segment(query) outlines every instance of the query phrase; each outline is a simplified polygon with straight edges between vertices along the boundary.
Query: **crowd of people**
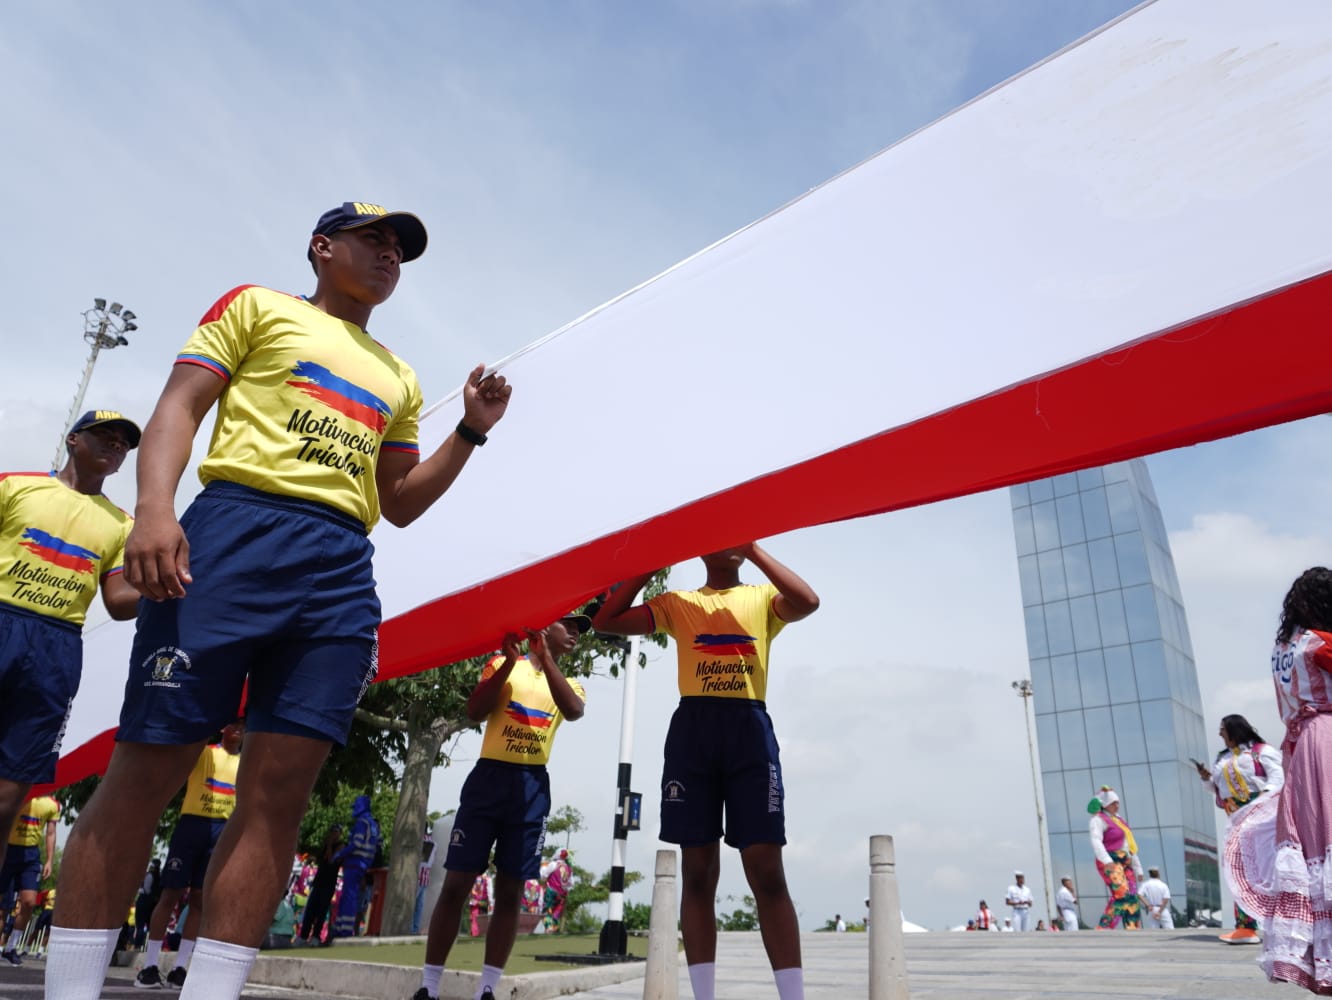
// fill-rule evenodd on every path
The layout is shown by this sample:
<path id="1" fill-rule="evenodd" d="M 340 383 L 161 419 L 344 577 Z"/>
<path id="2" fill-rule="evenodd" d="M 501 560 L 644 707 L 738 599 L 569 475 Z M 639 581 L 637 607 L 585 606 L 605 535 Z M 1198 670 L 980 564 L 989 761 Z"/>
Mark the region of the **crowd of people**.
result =
<path id="1" fill-rule="evenodd" d="M 0 476 L 0 830 L 18 817 L 33 784 L 50 783 L 81 672 L 81 631 L 88 606 L 99 590 L 111 618 L 136 622 L 115 748 L 96 792 L 79 813 L 62 855 L 59 896 L 49 936 L 45 995 L 62 1000 L 97 998 L 132 900 L 147 917 L 143 977 L 161 980 L 158 914 L 173 892 L 190 899 L 179 951 L 189 950 L 185 1000 L 235 1000 L 263 943 L 298 935 L 295 907 L 285 909 L 292 849 L 315 780 L 332 746 L 345 743 L 359 697 L 376 674 L 379 613 L 368 534 L 381 518 L 405 528 L 447 491 L 505 414 L 513 391 L 505 377 L 478 365 L 466 376 L 459 424 L 429 456 L 420 452 L 421 391 L 412 368 L 368 333 L 372 312 L 394 292 L 403 266 L 426 251 L 427 231 L 416 215 L 348 201 L 322 214 L 303 248 L 316 280 L 313 294 L 297 297 L 250 284 L 232 289 L 209 308 L 179 354 L 145 429 L 117 411 L 89 411 L 67 433 L 68 462 L 56 472 Z M 683 847 L 682 929 L 696 1000 L 714 1000 L 715 902 L 723 841 L 740 851 L 781 1000 L 803 997 L 799 934 L 783 868 L 784 794 L 776 736 L 764 704 L 770 642 L 784 627 L 815 612 L 819 600 L 807 583 L 754 542 L 704 555 L 705 586 L 633 603 L 650 573 L 612 589 L 595 616 L 598 630 L 619 635 L 662 633 L 677 639 L 680 697 L 665 748 L 661 837 Z M 495 874 L 480 998 L 494 994 L 529 883 L 540 876 L 540 852 L 551 799 L 546 764 L 557 725 L 583 715 L 585 693 L 558 665 L 593 622 L 578 613 L 506 638 L 471 695 L 467 714 L 484 727 L 482 755 L 461 796 L 417 997 L 432 1000 L 465 904 L 494 852 Z M 144 878 L 159 816 L 209 751 L 208 738 L 243 718 L 245 748 L 232 775 L 206 786 L 215 800 L 230 783 L 231 814 L 223 823 L 208 811 L 181 816 L 181 863 Z M 342 890 L 334 907 L 326 849 L 312 878 L 299 930 L 332 918 L 335 935 L 354 925 L 370 830 L 359 812 L 341 847 Z M 215 426 L 198 474 L 204 488 L 178 519 L 174 501 L 199 428 L 211 412 Z M 543 929 L 559 930 L 568 886 L 567 859 L 554 858 L 543 888 Z M 103 495 L 103 484 L 140 447 L 133 518 Z M 757 586 L 740 581 L 747 562 L 768 579 Z M 201 850 L 210 855 L 202 877 L 194 860 Z"/>

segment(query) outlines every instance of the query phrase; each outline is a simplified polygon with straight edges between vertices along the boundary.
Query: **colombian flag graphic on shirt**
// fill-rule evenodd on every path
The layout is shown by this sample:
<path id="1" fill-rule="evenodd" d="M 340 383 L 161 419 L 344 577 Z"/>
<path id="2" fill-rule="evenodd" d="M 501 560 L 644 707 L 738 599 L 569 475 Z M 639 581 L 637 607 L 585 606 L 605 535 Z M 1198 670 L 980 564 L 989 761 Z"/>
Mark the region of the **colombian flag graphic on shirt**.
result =
<path id="1" fill-rule="evenodd" d="M 224 796 L 235 796 L 235 785 L 221 781 L 213 777 L 209 777 L 205 779 L 204 786 L 208 791 L 215 795 Z"/>
<path id="2" fill-rule="evenodd" d="M 516 701 L 509 701 L 504 713 L 512 720 L 520 724 L 535 728 L 549 728 L 552 722 L 554 713 L 527 707 Z"/>
<path id="3" fill-rule="evenodd" d="M 392 413 L 388 404 L 372 393 L 336 375 L 322 365 L 307 361 L 299 361 L 291 370 L 294 378 L 286 383 L 382 436 Z"/>
<path id="4" fill-rule="evenodd" d="M 693 647 L 695 651 L 716 656 L 753 656 L 758 654 L 755 645 L 755 636 L 740 634 L 704 634 L 696 635 Z"/>
<path id="5" fill-rule="evenodd" d="M 19 545 L 44 561 L 61 568 L 81 573 L 94 573 L 95 563 L 100 557 L 98 553 L 64 540 L 40 529 L 31 527 L 24 530 Z"/>

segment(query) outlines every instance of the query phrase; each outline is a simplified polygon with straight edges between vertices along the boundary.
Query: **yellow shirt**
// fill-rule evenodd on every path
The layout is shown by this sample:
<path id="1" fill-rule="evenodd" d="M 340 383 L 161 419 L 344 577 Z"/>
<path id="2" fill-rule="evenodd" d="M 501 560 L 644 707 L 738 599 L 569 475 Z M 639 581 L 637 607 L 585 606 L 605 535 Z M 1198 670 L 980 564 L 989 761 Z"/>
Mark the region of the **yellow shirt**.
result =
<path id="1" fill-rule="evenodd" d="M 303 299 L 257 286 L 243 286 L 228 293 L 210 309 L 177 358 L 177 363 L 200 365 L 226 380 L 208 453 L 198 471 L 203 484 L 223 479 L 266 492 L 320 502 L 352 515 L 371 529 L 380 516 L 374 469 L 381 449 L 418 453 L 418 420 L 423 400 L 414 370 L 354 324 L 332 317 Z"/>
<path id="2" fill-rule="evenodd" d="M 220 744 L 205 746 L 187 780 L 185 795 L 181 811 L 182 815 L 194 815 L 212 819 L 227 819 L 235 808 L 236 781 L 240 755 L 228 753 Z"/>
<path id="3" fill-rule="evenodd" d="M 678 684 L 681 697 L 699 696 L 765 700 L 770 642 L 786 624 L 773 611 L 773 602 L 779 591 L 771 583 L 757 586 L 743 585 L 721 591 L 706 587 L 696 591 L 670 591 L 646 602 L 654 618 L 654 632 L 675 637 L 678 661 Z"/>
<path id="4" fill-rule="evenodd" d="M 518 763 L 544 765 L 548 763 L 555 733 L 563 719 L 556 705 L 544 672 L 537 669 L 527 657 L 519 657 L 516 662 L 503 689 L 498 707 L 486 719 L 480 758 Z M 503 656 L 496 656 L 489 661 L 483 671 L 482 681 L 492 676 L 503 662 Z M 577 680 L 567 679 L 570 686 L 581 699 L 586 700 L 585 690 Z"/>
<path id="5" fill-rule="evenodd" d="M 124 545 L 133 522 L 130 516 L 101 495 L 91 496 L 72 490 L 51 473 L 0 473 L 0 603 L 18 608 L 81 627 L 100 581 L 123 570 Z"/>
<path id="6" fill-rule="evenodd" d="M 44 843 L 46 824 L 54 821 L 59 817 L 60 807 L 55 799 L 47 796 L 41 796 L 32 799 L 24 803 L 13 825 L 8 841 L 10 845 L 29 847 L 39 846 Z"/>

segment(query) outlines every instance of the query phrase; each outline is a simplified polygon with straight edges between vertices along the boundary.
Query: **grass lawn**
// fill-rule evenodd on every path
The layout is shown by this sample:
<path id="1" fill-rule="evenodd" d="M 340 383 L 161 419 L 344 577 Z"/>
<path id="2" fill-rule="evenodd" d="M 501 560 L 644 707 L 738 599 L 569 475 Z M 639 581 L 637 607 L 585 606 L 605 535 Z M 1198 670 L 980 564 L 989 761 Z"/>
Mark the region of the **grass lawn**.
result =
<path id="1" fill-rule="evenodd" d="M 566 954 L 582 955 L 596 953 L 599 944 L 597 935 L 576 936 L 562 935 L 519 935 L 504 971 L 506 975 L 559 970 L 576 967 L 574 963 L 535 960 L 537 955 Z M 328 948 L 307 948 L 265 953 L 274 957 L 292 957 L 355 961 L 420 967 L 424 960 L 425 944 L 421 943 L 377 946 L 335 946 Z M 450 951 L 447 968 L 479 972 L 483 963 L 485 938 L 460 937 Z M 646 957 L 648 938 L 631 936 L 628 940 L 628 953 L 641 959 Z"/>

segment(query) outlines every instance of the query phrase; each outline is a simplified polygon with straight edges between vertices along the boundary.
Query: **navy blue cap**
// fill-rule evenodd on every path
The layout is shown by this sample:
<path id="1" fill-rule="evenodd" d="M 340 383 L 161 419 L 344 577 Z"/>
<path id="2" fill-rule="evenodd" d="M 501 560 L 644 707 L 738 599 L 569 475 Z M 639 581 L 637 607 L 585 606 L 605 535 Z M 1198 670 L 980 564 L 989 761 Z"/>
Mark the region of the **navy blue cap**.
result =
<path id="1" fill-rule="evenodd" d="M 132 450 L 139 445 L 141 438 L 141 430 L 136 424 L 117 411 L 105 410 L 96 410 L 87 412 L 80 417 L 70 429 L 70 433 L 77 433 L 98 425 L 114 424 L 120 426 L 125 432 L 129 441 L 129 446 Z"/>
<path id="2" fill-rule="evenodd" d="M 428 237 L 424 225 L 415 215 L 405 212 L 391 212 L 376 204 L 360 202 L 345 202 L 340 206 L 329 210 L 320 217 L 311 235 L 330 235 L 334 233 L 377 223 L 382 221 L 390 224 L 396 232 L 401 243 L 404 263 L 420 258 L 426 248 Z M 312 250 L 307 250 L 307 258 L 313 260 Z"/>

